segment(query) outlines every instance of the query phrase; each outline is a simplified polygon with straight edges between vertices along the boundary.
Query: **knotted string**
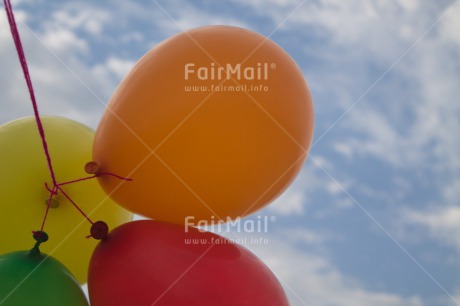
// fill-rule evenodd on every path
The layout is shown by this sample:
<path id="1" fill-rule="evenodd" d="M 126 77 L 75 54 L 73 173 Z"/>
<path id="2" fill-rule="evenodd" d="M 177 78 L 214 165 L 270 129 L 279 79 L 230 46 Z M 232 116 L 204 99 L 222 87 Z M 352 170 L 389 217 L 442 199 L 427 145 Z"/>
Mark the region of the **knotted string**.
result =
<path id="1" fill-rule="evenodd" d="M 52 187 L 50 188 L 45 182 L 45 187 L 50 193 L 47 203 L 46 209 L 41 226 L 40 233 L 43 231 L 50 207 L 54 196 L 60 192 L 93 226 L 97 224 L 90 232 L 101 232 L 100 230 L 102 221 L 94 223 L 60 186 L 95 178 L 102 175 L 110 175 L 122 180 L 131 181 L 131 179 L 122 177 L 112 173 L 100 173 L 96 172 L 93 176 L 82 178 L 61 183 L 57 182 L 53 166 L 46 139 L 45 132 L 40 116 L 36 99 L 25 55 L 19 33 L 17 27 L 13 11 L 10 0 L 4 0 L 5 7 L 12 35 L 28 89 L 34 112 L 34 116 L 42 143 L 43 148 L 52 182 Z M 99 239 L 95 236 L 103 236 L 102 234 L 93 235 L 94 238 Z"/>

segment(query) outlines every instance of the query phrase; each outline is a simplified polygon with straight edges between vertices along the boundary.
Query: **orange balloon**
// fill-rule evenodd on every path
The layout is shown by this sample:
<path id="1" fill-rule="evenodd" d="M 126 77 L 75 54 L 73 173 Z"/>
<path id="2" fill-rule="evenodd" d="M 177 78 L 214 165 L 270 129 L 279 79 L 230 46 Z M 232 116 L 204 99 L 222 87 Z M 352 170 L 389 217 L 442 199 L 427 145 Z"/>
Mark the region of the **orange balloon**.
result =
<path id="1" fill-rule="evenodd" d="M 301 71 L 287 53 L 270 39 L 248 30 L 230 26 L 208 26 L 175 35 L 156 46 L 145 55 L 119 85 L 110 102 L 97 130 L 93 150 L 93 158 L 100 166 L 101 172 L 111 172 L 132 178 L 133 182 L 125 182 L 109 176 L 100 177 L 99 181 L 105 191 L 118 203 L 132 212 L 162 221 L 184 223 L 187 216 L 192 216 L 187 221 L 209 220 L 227 220 L 247 215 L 263 207 L 280 195 L 296 176 L 304 162 L 311 144 L 314 116 L 310 93 Z"/>

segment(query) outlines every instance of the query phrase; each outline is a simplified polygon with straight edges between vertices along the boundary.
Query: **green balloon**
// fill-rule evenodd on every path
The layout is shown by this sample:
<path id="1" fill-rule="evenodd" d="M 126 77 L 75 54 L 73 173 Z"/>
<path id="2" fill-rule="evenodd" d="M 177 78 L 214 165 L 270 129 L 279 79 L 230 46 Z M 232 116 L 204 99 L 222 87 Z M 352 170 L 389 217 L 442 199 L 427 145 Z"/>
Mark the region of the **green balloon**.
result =
<path id="1" fill-rule="evenodd" d="M 87 300 L 79 284 L 65 266 L 55 259 L 39 252 L 37 248 L 30 251 L 21 251 L 9 253 L 0 256 L 0 306 L 52 306 L 56 305 L 77 306 L 89 306 Z"/>

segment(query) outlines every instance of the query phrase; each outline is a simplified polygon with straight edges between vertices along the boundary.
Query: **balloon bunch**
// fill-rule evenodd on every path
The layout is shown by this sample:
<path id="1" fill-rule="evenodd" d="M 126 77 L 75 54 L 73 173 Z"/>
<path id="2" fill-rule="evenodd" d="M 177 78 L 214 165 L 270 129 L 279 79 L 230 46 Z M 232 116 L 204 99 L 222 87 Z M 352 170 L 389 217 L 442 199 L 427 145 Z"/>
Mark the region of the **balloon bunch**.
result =
<path id="1" fill-rule="evenodd" d="M 0 178 L 2 230 L 16 232 L 1 242 L 0 253 L 13 252 L 0 256 L 0 305 L 88 305 L 71 271 L 81 284 L 87 280 L 90 300 L 92 306 L 126 305 L 289 305 L 286 296 L 277 279 L 264 263 L 246 249 L 221 236 L 183 224 L 191 218 L 200 224 L 234 220 L 251 214 L 267 205 L 283 192 L 296 176 L 307 157 L 313 131 L 313 110 L 309 90 L 300 69 L 285 51 L 269 39 L 249 30 L 226 26 L 211 26 L 195 29 L 173 36 L 150 50 L 135 66 L 120 84 L 111 99 L 95 133 L 79 123 L 63 118 L 39 116 L 27 70 L 23 66 L 35 111 L 35 118 L 19 119 L 0 127 L 0 168 L 9 175 Z M 30 227 L 36 228 L 41 219 L 41 229 L 33 234 L 37 244 L 30 251 L 11 252 L 27 248 Z M 85 220 L 91 223 L 90 236 L 101 240 L 85 239 Z M 48 238 L 43 229 L 49 234 L 49 241 L 40 247 L 61 262 L 41 253 L 38 246 Z M 19 39 L 11 11 L 9 15 L 15 42 Z M 148 220 L 128 222 L 133 213 L 145 216 Z M 36 122 L 39 127 L 41 142 L 34 127 Z M 19 41 L 18 54 L 25 61 Z M 5 0 L 5 7 L 11 10 L 9 0 Z"/>
<path id="2" fill-rule="evenodd" d="M 39 228 L 46 231 L 50 238 L 41 248 L 43 252 L 50 254 L 67 266 L 80 283 L 86 283 L 88 264 L 93 250 L 97 244 L 97 240 L 84 238 L 90 233 L 85 217 L 96 220 L 103 220 L 112 228 L 132 219 L 132 214 L 111 201 L 101 189 L 96 180 L 86 180 L 60 186 L 60 190 L 50 200 L 50 192 L 44 184 L 52 185 L 40 138 L 36 130 L 36 124 L 33 116 L 15 120 L 0 127 L 0 168 L 5 175 L 0 176 L 0 193 L 1 197 L 0 214 L 2 218 L 0 229 L 3 233 L 12 233 L 3 235 L 0 247 L 0 254 L 29 248 L 31 243 L 31 231 Z M 46 131 L 48 149 L 52 158 L 54 172 L 59 180 L 66 182 L 85 176 L 84 166 L 91 157 L 91 151 L 94 134 L 92 130 L 81 124 L 65 118 L 41 116 L 41 120 Z M 87 213 L 86 217 L 74 209 L 73 203 L 78 203 L 78 208 Z M 47 217 L 45 221 L 44 216 L 47 211 Z"/>
<path id="3" fill-rule="evenodd" d="M 183 225 L 190 218 L 200 224 L 232 220 L 246 216 L 267 205 L 289 185 L 303 164 L 310 146 L 313 128 L 313 113 L 310 94 L 300 69 L 284 50 L 267 38 L 248 30 L 226 26 L 210 26 L 195 29 L 173 36 L 152 49 L 139 61 L 121 83 L 112 97 L 97 129 L 93 149 L 93 158 L 102 172 L 113 172 L 133 179 L 129 183 L 110 176 L 97 177 L 101 186 L 116 202 L 128 210 L 152 219 L 127 223 L 117 228 L 95 248 L 90 264 L 88 285 L 92 306 L 116 305 L 289 305 L 277 279 L 260 260 L 244 248 L 220 236 Z"/>
<path id="4" fill-rule="evenodd" d="M 0 215 L 3 219 L 0 223 L 1 236 L 0 253 L 0 305 L 8 306 L 31 305 L 89 305 L 80 286 L 87 281 L 88 267 L 91 255 L 97 243 L 96 240 L 84 238 L 94 231 L 85 226 L 87 220 L 92 224 L 91 229 L 100 228 L 100 223 L 91 221 L 104 219 L 104 224 L 113 227 L 132 220 L 132 214 L 114 203 L 100 188 L 95 175 L 91 176 L 84 172 L 85 164 L 91 159 L 94 131 L 79 123 L 65 118 L 40 116 L 26 60 L 15 21 L 10 1 L 4 0 L 5 6 L 13 37 L 29 91 L 34 111 L 35 117 L 18 119 L 0 126 L 0 168 L 3 174 L 0 179 Z M 20 251 L 30 249 L 31 241 L 31 230 L 38 229 L 32 233 L 36 243 L 30 251 Z M 98 175 L 117 175 L 102 173 Z"/>
<path id="5" fill-rule="evenodd" d="M 21 251 L 0 255 L 0 305 L 8 305 L 12 306 L 27 305 L 58 305 L 81 306 L 88 305 L 86 298 L 78 283 L 65 266 L 53 258 L 42 254 L 39 249 L 39 245 L 43 242 L 47 241 L 48 237 L 46 233 L 42 231 L 38 231 L 33 234 L 37 242 L 29 252 Z"/>

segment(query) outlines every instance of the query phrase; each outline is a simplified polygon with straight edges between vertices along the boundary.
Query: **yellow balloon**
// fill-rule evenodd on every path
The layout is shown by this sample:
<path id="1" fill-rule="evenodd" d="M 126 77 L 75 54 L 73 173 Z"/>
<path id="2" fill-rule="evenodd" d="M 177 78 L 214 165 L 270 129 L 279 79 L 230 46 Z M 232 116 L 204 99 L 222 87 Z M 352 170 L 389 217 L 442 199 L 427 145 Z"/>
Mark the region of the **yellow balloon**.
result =
<path id="1" fill-rule="evenodd" d="M 29 117 L 16 120 L 0 126 L 0 167 L 2 175 L 0 177 L 0 230 L 2 234 L 2 240 L 0 244 L 0 254 L 31 248 L 35 242 L 32 237 L 32 230 L 40 230 L 49 193 L 45 186 L 45 182 L 52 188 L 52 183 L 41 141 L 34 118 Z M 50 208 L 44 229 L 49 234 L 49 240 L 40 246 L 41 251 L 58 259 L 73 273 L 80 283 L 86 282 L 88 266 L 91 254 L 98 240 L 84 238 L 89 235 L 91 225 L 77 209 L 59 192 L 54 198 L 58 207 Z M 79 123 L 65 118 L 44 116 L 42 120 L 57 182 L 61 183 L 89 176 L 84 170 L 85 164 L 91 160 L 91 155 L 94 131 Z M 110 229 L 132 219 L 132 214 L 113 203 L 102 190 L 95 178 L 63 186 L 61 187 L 79 207 L 86 213 L 93 222 L 101 220 L 107 223 Z"/>

